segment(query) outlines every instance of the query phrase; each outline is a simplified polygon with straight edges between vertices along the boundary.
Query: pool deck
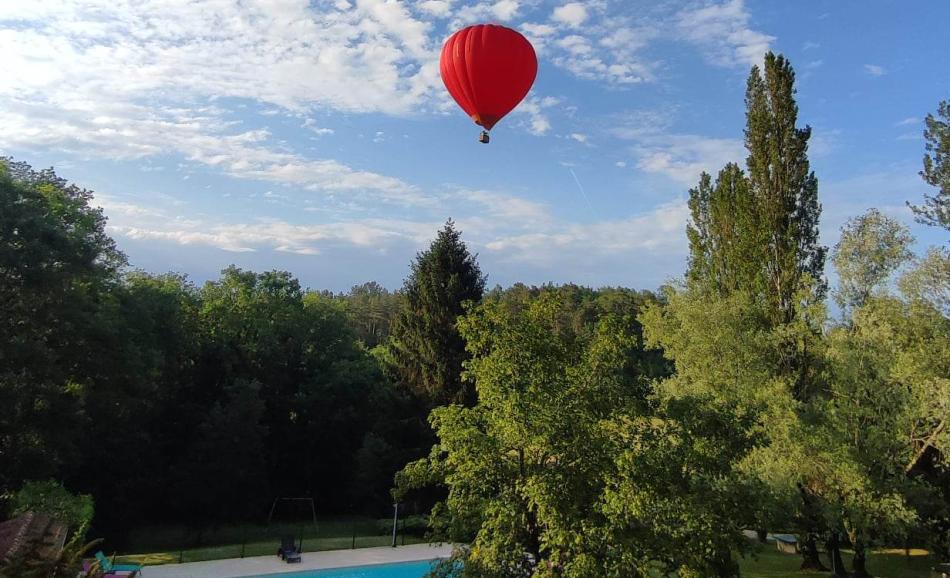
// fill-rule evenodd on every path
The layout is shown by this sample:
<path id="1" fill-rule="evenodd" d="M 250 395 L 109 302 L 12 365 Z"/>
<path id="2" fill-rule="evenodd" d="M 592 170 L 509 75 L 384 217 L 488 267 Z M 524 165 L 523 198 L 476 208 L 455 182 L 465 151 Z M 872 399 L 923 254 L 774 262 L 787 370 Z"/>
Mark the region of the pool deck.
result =
<path id="1" fill-rule="evenodd" d="M 152 566 L 146 566 L 141 573 L 143 578 L 233 578 L 323 569 L 425 560 L 449 557 L 452 551 L 452 544 L 417 544 L 394 548 L 384 547 L 328 551 L 304 553 L 300 563 L 288 564 L 281 561 L 275 556 L 265 556 Z"/>

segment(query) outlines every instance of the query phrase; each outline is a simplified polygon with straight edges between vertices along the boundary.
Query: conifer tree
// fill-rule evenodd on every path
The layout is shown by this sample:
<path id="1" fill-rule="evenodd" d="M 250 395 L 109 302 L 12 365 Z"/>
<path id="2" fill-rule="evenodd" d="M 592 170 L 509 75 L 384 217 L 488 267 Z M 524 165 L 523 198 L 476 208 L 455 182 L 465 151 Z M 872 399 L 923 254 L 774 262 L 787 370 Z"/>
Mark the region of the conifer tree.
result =
<path id="1" fill-rule="evenodd" d="M 406 305 L 393 323 L 390 347 L 393 368 L 401 381 L 417 395 L 433 406 L 451 403 L 474 404 L 475 393 L 473 388 L 464 384 L 461 378 L 462 364 L 468 357 L 463 340 L 456 327 L 457 318 L 463 314 L 465 302 L 480 302 L 486 283 L 474 255 L 469 252 L 453 222 L 449 220 L 428 249 L 418 254 L 404 285 Z"/>

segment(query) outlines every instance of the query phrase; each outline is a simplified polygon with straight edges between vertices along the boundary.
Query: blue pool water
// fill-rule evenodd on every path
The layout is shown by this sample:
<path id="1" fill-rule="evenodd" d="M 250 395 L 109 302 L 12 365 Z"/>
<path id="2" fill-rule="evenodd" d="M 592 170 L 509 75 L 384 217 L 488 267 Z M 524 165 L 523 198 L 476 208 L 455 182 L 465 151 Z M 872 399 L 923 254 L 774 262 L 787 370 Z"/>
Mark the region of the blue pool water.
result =
<path id="1" fill-rule="evenodd" d="M 354 567 L 333 569 L 302 571 L 268 575 L 254 578 L 422 578 L 433 566 L 437 560 L 426 560 L 422 561 Z"/>

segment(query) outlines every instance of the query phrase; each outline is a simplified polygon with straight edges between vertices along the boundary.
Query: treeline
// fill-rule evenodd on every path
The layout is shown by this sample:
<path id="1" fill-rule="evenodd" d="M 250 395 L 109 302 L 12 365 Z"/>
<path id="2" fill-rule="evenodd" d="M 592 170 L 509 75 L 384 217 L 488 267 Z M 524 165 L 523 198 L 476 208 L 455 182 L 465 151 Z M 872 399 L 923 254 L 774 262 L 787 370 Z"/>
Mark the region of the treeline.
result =
<path id="1" fill-rule="evenodd" d="M 728 164 L 715 178 L 705 174 L 689 193 L 689 264 L 685 279 L 670 286 L 634 318 L 628 308 L 599 310 L 589 323 L 570 323 L 577 308 L 558 291 L 490 296 L 460 319 L 459 327 L 470 357 L 464 371 L 474 385 L 476 403 L 435 408 L 430 419 L 439 439 L 429 456 L 407 466 L 398 476 L 398 495 L 407 497 L 434 484 L 448 491 L 429 520 L 435 534 L 465 545 L 434 574 L 477 578 L 627 576 L 738 577 L 738 560 L 753 550 L 744 533 L 790 532 L 799 536 L 803 569 L 832 571 L 836 576 L 869 577 L 868 552 L 874 546 L 929 547 L 940 560 L 950 556 L 950 250 L 934 246 L 919 260 L 909 252 L 913 239 L 905 226 L 874 209 L 849 221 L 832 252 L 818 242 L 818 182 L 807 157 L 810 128 L 799 126 L 792 68 L 784 58 L 769 53 L 762 68 L 753 67 L 747 84 L 746 164 Z M 927 154 L 922 175 L 940 191 L 914 210 L 922 222 L 950 229 L 950 110 L 945 103 L 927 122 Z M 829 255 L 841 282 L 830 291 L 823 274 Z M 839 303 L 841 318 L 829 315 L 828 295 Z M 671 371 L 647 356 L 659 349 Z M 847 563 L 841 551 L 846 543 L 854 551 Z"/>
<path id="2" fill-rule="evenodd" d="M 451 221 L 412 265 L 404 288 L 394 293 L 371 281 L 342 294 L 307 290 L 287 271 L 256 273 L 229 266 L 218 279 L 198 286 L 178 274 L 153 275 L 129 269 L 124 256 L 105 232 L 104 214 L 91 207 L 92 193 L 64 181 L 51 170 L 38 171 L 7 158 L 0 163 L 0 301 L 3 305 L 0 356 L 0 494 L 12 496 L 29 481 L 60 480 L 72 492 L 91 495 L 95 504 L 94 535 L 109 537 L 114 549 L 129 529 L 145 524 L 184 524 L 197 531 L 228 522 L 264 522 L 274 497 L 313 497 L 319 514 L 389 514 L 394 474 L 408 462 L 427 454 L 435 439 L 426 419 L 433 406 L 465 398 L 461 367 L 467 355 L 455 323 L 468 304 L 481 301 L 486 281 Z M 620 289 L 594 290 L 569 285 L 555 289 L 573 304 L 575 324 L 591 323 L 601 309 L 623 309 L 632 317 L 653 296 Z M 492 289 L 491 295 L 506 298 L 539 291 L 519 285 L 508 290 Z"/>
<path id="3" fill-rule="evenodd" d="M 374 285 L 358 287 L 345 297 L 307 291 L 287 272 L 254 273 L 230 267 L 218 279 L 198 287 L 177 274 L 153 275 L 127 270 L 124 257 L 105 233 L 102 212 L 90 208 L 91 194 L 65 182 L 50 171 L 33 172 L 27 165 L 7 161 L 1 170 L 2 265 L 3 339 L 0 368 L 0 489 L 10 492 L 28 480 L 59 479 L 74 491 L 92 494 L 96 504 L 96 527 L 112 535 L 145 522 L 183 522 L 197 526 L 233 521 L 263 521 L 274 496 L 314 496 L 321 513 L 366 512 L 386 503 L 392 472 L 429 442 L 407 394 L 394 387 L 370 348 L 383 341 L 399 298 Z"/>

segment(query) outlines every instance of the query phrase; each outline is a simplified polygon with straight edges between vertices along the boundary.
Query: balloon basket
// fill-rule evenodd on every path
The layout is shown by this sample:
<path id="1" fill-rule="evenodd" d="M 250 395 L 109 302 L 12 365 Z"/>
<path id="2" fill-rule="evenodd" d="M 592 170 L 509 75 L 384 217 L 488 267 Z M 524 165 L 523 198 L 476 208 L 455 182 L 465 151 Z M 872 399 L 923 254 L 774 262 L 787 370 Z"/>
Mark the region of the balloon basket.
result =
<path id="1" fill-rule="evenodd" d="M 478 141 L 483 144 L 488 144 L 490 141 L 489 133 L 486 131 L 482 131 L 479 137 Z"/>

